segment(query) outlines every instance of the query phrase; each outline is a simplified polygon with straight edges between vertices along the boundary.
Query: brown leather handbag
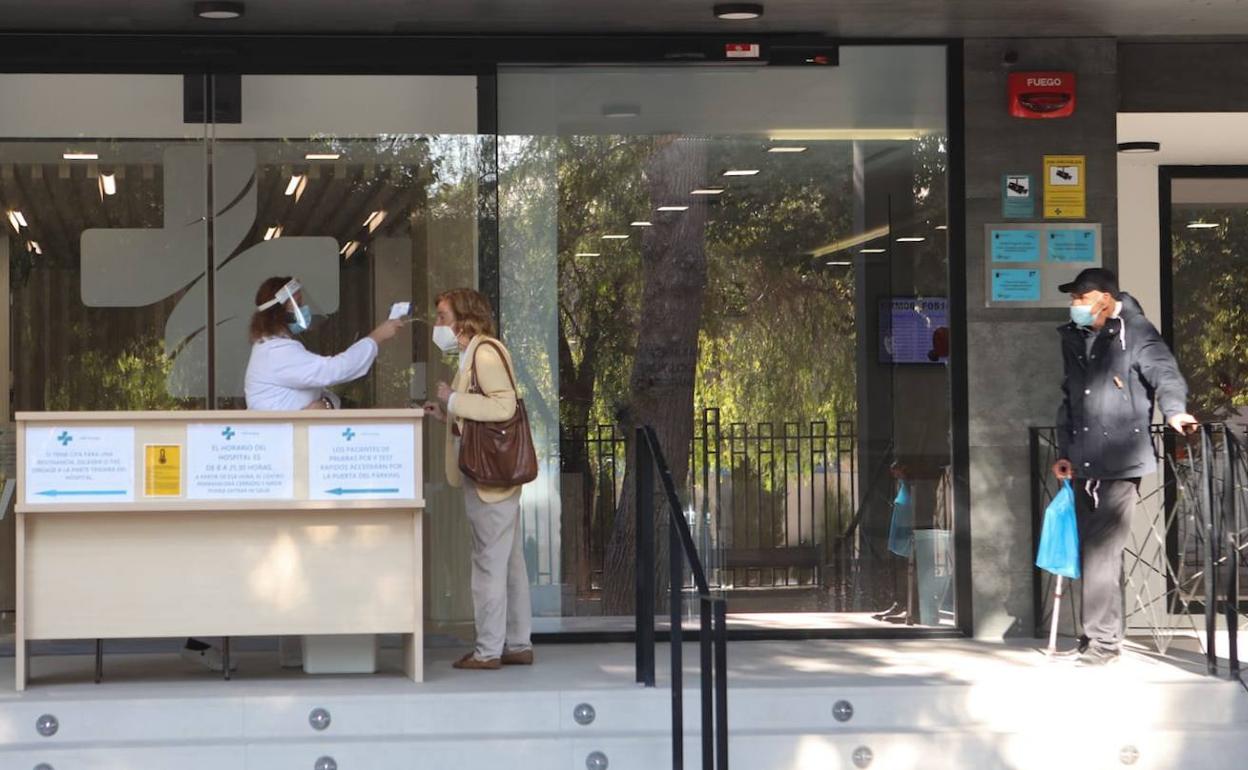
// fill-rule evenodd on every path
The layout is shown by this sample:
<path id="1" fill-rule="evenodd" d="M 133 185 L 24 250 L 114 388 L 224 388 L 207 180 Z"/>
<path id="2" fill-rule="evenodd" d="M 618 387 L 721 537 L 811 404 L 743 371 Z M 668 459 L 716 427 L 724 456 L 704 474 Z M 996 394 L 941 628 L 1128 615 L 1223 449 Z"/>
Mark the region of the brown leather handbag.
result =
<path id="1" fill-rule="evenodd" d="M 497 349 L 517 396 L 516 411 L 510 419 L 499 422 L 483 422 L 464 419 L 461 434 L 461 446 L 459 456 L 459 468 L 462 474 L 481 487 L 507 488 L 521 485 L 533 481 L 538 476 L 538 465 L 526 408 L 516 389 L 516 381 L 506 355 L 500 346 L 488 339 L 477 346 L 488 344 Z M 477 377 L 474 351 L 470 392 L 480 393 Z"/>

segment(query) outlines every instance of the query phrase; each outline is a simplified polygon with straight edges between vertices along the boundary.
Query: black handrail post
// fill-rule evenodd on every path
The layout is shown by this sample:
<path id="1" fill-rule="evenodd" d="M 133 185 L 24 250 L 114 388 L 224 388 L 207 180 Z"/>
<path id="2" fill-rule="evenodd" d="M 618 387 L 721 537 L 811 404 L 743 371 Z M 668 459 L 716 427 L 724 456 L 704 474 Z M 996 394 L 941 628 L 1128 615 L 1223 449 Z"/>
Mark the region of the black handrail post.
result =
<path id="1" fill-rule="evenodd" d="M 1204 531 L 1204 610 L 1206 625 L 1206 657 L 1207 673 L 1214 676 L 1217 672 L 1216 633 L 1217 612 L 1216 573 L 1217 569 L 1216 544 L 1217 535 L 1216 518 L 1213 508 L 1213 464 L 1211 456 L 1213 451 L 1212 426 L 1203 426 L 1200 431 L 1201 439 L 1201 459 L 1202 477 L 1200 506 L 1204 515 L 1203 527 Z"/>
<path id="2" fill-rule="evenodd" d="M 721 598 L 713 601 L 714 619 L 715 673 L 714 677 L 716 700 L 715 716 L 716 756 L 716 770 L 728 770 L 727 680 L 726 650 L 727 640 L 726 601 Z"/>
<path id="3" fill-rule="evenodd" d="M 636 682 L 647 687 L 655 687 L 655 575 L 654 523 L 653 507 L 655 483 L 654 474 L 655 462 L 644 429 L 638 427 L 634 442 L 636 485 L 636 507 L 635 604 Z"/>
<path id="4" fill-rule="evenodd" d="M 1240 583 L 1239 578 L 1239 543 L 1240 521 L 1238 507 L 1238 488 L 1236 475 L 1239 459 L 1239 449 L 1238 442 L 1229 426 L 1223 426 L 1226 470 L 1224 474 L 1223 517 L 1222 524 L 1226 537 L 1226 544 L 1229 560 L 1224 610 L 1227 625 L 1229 673 L 1232 680 L 1238 680 L 1240 673 L 1238 649 L 1238 612 Z"/>
<path id="5" fill-rule="evenodd" d="M 683 766 L 683 634 L 681 606 L 681 592 L 683 581 L 682 545 L 676 518 L 683 516 L 682 512 L 669 501 L 668 541 L 669 561 L 669 616 L 670 622 L 672 723 L 673 733 L 673 769 L 680 770 Z M 655 453 L 661 450 L 656 446 Z"/>
<path id="6" fill-rule="evenodd" d="M 701 597 L 700 606 L 700 663 L 702 675 L 701 680 L 701 728 L 702 764 L 703 770 L 714 770 L 715 745 L 714 718 L 714 690 L 712 678 L 705 673 L 713 670 L 713 635 L 714 627 L 713 600 L 708 597 Z"/>

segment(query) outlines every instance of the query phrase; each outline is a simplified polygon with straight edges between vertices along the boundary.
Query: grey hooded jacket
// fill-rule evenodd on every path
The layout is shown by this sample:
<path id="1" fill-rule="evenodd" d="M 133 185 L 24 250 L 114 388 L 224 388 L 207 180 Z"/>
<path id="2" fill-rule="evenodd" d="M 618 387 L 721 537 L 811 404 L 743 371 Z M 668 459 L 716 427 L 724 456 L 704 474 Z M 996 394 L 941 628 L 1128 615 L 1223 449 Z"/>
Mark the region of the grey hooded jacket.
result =
<path id="1" fill-rule="evenodd" d="M 1064 368 L 1063 400 L 1057 416 L 1059 456 L 1071 460 L 1076 477 L 1087 479 L 1124 479 L 1144 476 L 1156 470 L 1156 457 L 1149 429 L 1155 401 L 1166 419 L 1186 412 L 1187 386 L 1172 354 L 1133 296 L 1123 293 L 1120 297 L 1122 308 L 1118 318 L 1107 320 L 1088 353 L 1085 333 L 1071 322 L 1059 328 Z"/>

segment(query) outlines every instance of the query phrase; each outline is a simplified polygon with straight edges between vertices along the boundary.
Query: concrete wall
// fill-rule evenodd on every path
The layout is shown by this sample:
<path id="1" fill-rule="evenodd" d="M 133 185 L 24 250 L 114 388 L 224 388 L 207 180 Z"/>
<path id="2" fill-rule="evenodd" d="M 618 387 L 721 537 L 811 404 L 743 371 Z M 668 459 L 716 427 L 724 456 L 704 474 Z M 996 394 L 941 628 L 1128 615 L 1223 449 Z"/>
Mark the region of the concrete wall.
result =
<path id="1" fill-rule="evenodd" d="M 983 225 L 1001 221 L 1000 176 L 1007 172 L 1030 172 L 1039 183 L 1044 154 L 1082 154 L 1087 156 L 1088 221 L 1103 223 L 1103 257 L 1107 267 L 1117 267 L 1116 184 L 1117 42 L 1111 39 L 983 40 L 965 42 L 966 208 L 967 245 L 970 487 L 974 634 L 981 639 L 1033 633 L 1032 587 L 1034 575 L 1029 481 L 1028 426 L 1054 424 L 1062 372 L 1055 329 L 1067 315 L 1064 310 L 1017 310 L 985 308 Z M 1006 112 L 1006 77 L 1011 70 L 1074 70 L 1078 79 L 1078 104 L 1075 116 L 1060 120 L 1017 120 Z M 1017 52 L 1017 62 L 1007 67 L 1003 60 L 1008 52 Z"/>

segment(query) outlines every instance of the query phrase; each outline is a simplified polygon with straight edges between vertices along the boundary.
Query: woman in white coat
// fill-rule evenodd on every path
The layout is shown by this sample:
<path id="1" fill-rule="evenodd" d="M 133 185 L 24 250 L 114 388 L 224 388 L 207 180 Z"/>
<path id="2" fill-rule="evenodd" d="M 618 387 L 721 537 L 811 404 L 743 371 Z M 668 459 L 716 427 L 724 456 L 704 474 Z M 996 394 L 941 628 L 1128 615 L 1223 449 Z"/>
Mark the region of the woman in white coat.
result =
<path id="1" fill-rule="evenodd" d="M 295 337 L 309 327 L 313 310 L 306 303 L 299 282 L 289 277 L 272 277 L 263 282 L 257 293 L 256 309 L 250 324 L 251 354 L 245 374 L 245 397 L 248 410 L 280 411 L 313 408 L 339 408 L 339 398 L 328 388 L 358 379 L 366 374 L 377 357 L 380 343 L 393 338 L 402 325 L 402 320 L 387 320 L 342 352 L 333 356 L 322 356 L 311 352 Z"/>
<path id="2" fill-rule="evenodd" d="M 256 296 L 256 308 L 250 323 L 251 354 L 245 375 L 245 399 L 248 410 L 278 411 L 339 408 L 341 400 L 328 388 L 357 379 L 367 374 L 378 354 L 379 344 L 393 338 L 402 324 L 402 320 L 388 320 L 379 325 L 368 335 L 335 356 L 322 356 L 309 351 L 295 337 L 310 327 L 313 310 L 306 302 L 299 282 L 288 276 L 270 278 L 261 283 Z M 222 669 L 222 656 L 218 648 L 190 638 L 182 655 L 218 672 Z M 296 638 L 281 638 L 279 646 L 283 665 L 299 665 L 300 653 Z"/>

